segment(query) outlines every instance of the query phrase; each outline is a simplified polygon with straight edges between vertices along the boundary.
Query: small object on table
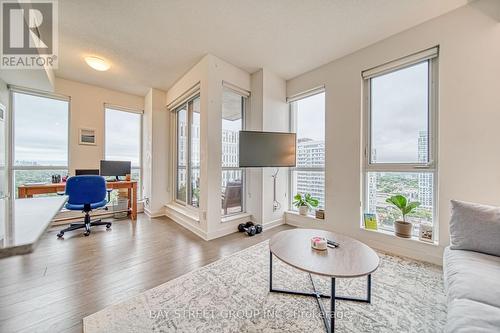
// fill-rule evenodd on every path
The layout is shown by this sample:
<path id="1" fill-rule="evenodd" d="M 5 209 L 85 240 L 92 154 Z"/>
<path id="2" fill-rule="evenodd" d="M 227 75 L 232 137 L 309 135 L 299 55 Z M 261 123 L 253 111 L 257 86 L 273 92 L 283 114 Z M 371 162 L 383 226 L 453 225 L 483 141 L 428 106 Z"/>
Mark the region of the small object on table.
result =
<path id="1" fill-rule="evenodd" d="M 333 247 L 334 248 L 339 247 L 339 243 L 336 242 L 331 240 L 327 240 L 327 243 L 329 247 Z"/>
<path id="2" fill-rule="evenodd" d="M 126 181 L 130 181 L 131 179 L 131 174 L 126 174 L 125 177 Z"/>
<path id="3" fill-rule="evenodd" d="M 52 182 L 53 184 L 57 184 L 61 182 L 61 175 L 55 174 L 56 175 L 52 175 Z"/>
<path id="4" fill-rule="evenodd" d="M 318 219 L 325 219 L 325 213 L 323 209 L 317 209 L 315 212 L 315 217 Z"/>
<path id="5" fill-rule="evenodd" d="M 326 238 L 318 236 L 316 236 L 311 238 L 311 246 L 313 249 L 320 250 L 322 251 L 327 249 L 327 243 L 328 245 Z"/>

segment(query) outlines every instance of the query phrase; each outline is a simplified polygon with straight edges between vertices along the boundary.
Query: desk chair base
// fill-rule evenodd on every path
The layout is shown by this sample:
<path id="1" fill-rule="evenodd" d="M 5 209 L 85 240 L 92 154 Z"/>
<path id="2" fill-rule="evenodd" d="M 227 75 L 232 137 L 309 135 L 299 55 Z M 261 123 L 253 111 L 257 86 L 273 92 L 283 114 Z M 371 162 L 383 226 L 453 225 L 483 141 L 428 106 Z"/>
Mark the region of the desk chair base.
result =
<path id="1" fill-rule="evenodd" d="M 101 219 L 92 221 L 90 220 L 90 216 L 88 212 L 86 212 L 84 223 L 71 223 L 70 226 L 60 231 L 57 235 L 58 239 L 59 238 L 63 237 L 64 233 L 66 232 L 84 228 L 85 230 L 84 235 L 86 236 L 90 235 L 90 231 L 91 231 L 90 227 L 92 226 L 96 226 L 105 225 L 107 230 L 111 227 L 112 223 L 110 222 L 103 222 L 100 220 Z"/>

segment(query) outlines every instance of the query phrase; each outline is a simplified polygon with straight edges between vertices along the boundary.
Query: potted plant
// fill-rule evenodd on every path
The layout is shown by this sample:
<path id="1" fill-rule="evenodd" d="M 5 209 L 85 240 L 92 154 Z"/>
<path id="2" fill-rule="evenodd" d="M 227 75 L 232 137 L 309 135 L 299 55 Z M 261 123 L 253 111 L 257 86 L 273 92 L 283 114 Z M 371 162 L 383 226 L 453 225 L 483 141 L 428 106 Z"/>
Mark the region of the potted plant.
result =
<path id="1" fill-rule="evenodd" d="M 318 206 L 319 204 L 319 200 L 313 197 L 308 193 L 307 193 L 303 195 L 299 193 L 294 196 L 294 198 L 293 205 L 299 209 L 299 214 L 305 216 L 306 216 L 309 210 L 314 208 Z"/>
<path id="2" fill-rule="evenodd" d="M 393 205 L 401 211 L 402 216 L 403 220 L 397 220 L 394 222 L 395 232 L 396 236 L 404 238 L 411 238 L 412 234 L 412 223 L 406 221 L 406 216 L 412 212 L 418 207 L 420 206 L 420 202 L 409 202 L 405 196 L 401 195 L 395 195 L 386 199 L 386 202 Z"/>

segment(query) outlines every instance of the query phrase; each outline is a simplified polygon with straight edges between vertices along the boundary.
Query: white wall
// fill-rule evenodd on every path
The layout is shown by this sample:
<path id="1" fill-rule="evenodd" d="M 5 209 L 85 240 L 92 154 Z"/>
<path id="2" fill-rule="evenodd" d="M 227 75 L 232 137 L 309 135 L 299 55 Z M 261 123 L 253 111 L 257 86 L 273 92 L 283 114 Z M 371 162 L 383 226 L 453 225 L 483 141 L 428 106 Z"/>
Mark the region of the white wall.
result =
<path id="1" fill-rule="evenodd" d="M 7 107 L 7 106 L 9 102 L 9 93 L 6 82 L 4 81 L 0 78 L 0 103 Z"/>
<path id="2" fill-rule="evenodd" d="M 104 123 L 105 119 L 104 112 L 104 103 L 141 110 L 144 110 L 144 97 L 132 95 L 74 81 L 56 78 L 55 85 L 55 92 L 59 94 L 70 96 L 71 100 L 70 105 L 70 133 L 69 170 L 72 175 L 75 169 L 91 169 L 99 167 L 100 160 L 104 158 Z M 96 146 L 84 145 L 78 145 L 79 128 L 92 128 L 96 129 Z"/>
<path id="3" fill-rule="evenodd" d="M 221 131 L 221 123 L 223 80 L 244 90 L 250 90 L 250 74 L 212 55 L 207 55 L 178 81 L 167 93 L 166 105 L 168 105 L 196 84 L 200 82 L 200 149 L 201 153 L 200 160 L 201 164 L 200 171 L 200 206 L 198 210 L 180 207 L 174 203 L 167 206 L 166 212 L 168 216 L 205 239 L 212 239 L 236 231 L 235 221 L 229 222 L 222 222 L 221 209 L 221 148 L 222 144 Z M 173 178 L 174 174 L 170 173 L 172 188 L 174 183 Z"/>
<path id="4" fill-rule="evenodd" d="M 289 132 L 289 109 L 286 100 L 286 82 L 282 79 L 267 69 L 262 69 L 253 74 L 251 78 L 252 82 L 251 112 L 247 117 L 249 129 L 253 130 Z M 283 222 L 283 214 L 288 208 L 288 168 L 253 168 L 247 169 L 248 181 L 247 202 L 252 211 L 255 222 L 261 223 L 266 227 L 277 225 Z M 273 180 L 272 175 L 278 170 L 276 185 L 276 199 L 281 205 L 277 210 L 273 210 Z"/>
<path id="5" fill-rule="evenodd" d="M 164 203 L 171 201 L 168 176 L 170 168 L 169 158 L 170 118 L 165 106 L 166 96 L 165 92 L 157 89 L 151 88 L 148 92 L 145 98 L 145 104 L 143 120 L 143 180 L 143 195 L 145 199 L 145 212 L 151 216 L 159 216 L 164 215 Z"/>
<path id="6" fill-rule="evenodd" d="M 456 199 L 500 205 L 500 162 L 498 126 L 500 121 L 500 23 L 491 15 L 486 15 L 482 3 L 473 3 L 401 33 L 288 81 L 287 86 L 288 96 L 325 84 L 326 88 L 326 228 L 353 236 L 375 247 L 408 256 L 440 263 L 443 249 L 449 242 L 449 199 Z M 361 156 L 362 90 L 361 71 L 435 45 L 440 45 L 439 70 L 439 133 L 438 198 L 439 246 L 428 245 L 359 229 L 361 188 Z"/>

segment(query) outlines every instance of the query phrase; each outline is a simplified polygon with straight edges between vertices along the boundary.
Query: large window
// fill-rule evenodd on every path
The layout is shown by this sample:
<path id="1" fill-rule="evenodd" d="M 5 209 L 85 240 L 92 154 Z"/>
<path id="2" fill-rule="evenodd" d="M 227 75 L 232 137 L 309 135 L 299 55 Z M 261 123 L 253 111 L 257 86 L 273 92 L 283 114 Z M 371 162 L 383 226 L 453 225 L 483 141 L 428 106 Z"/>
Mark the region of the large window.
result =
<path id="1" fill-rule="evenodd" d="M 142 169 L 141 171 L 142 161 L 141 155 L 142 147 L 142 113 L 117 108 L 105 107 L 105 159 L 119 161 L 131 161 L 132 170 L 131 171 L 131 179 L 138 181 L 138 198 L 142 197 L 142 185 L 141 181 Z"/>
<path id="2" fill-rule="evenodd" d="M 409 58 L 407 62 L 403 59 L 393 66 L 389 64 L 379 72 L 372 70 L 368 76 L 365 72 L 366 114 L 365 184 L 364 205 L 365 212 L 376 214 L 380 229 L 393 231 L 394 221 L 401 218 L 398 211 L 385 202 L 388 197 L 397 194 L 402 194 L 411 200 L 420 202 L 421 206 L 407 218 L 414 224 L 414 234 L 418 235 L 420 223 L 434 223 L 435 207 L 436 153 L 433 143 L 436 134 L 433 126 L 436 115 L 435 109 L 436 87 L 435 82 L 437 54 L 437 52 L 425 52 L 420 59 L 415 55 Z"/>
<path id="3" fill-rule="evenodd" d="M 293 199 L 293 196 L 298 193 L 303 194 L 309 193 L 319 200 L 319 208 L 325 208 L 325 100 L 325 92 L 320 92 L 313 95 L 294 101 L 290 103 L 291 131 L 297 133 L 297 160 L 296 167 L 290 171 L 291 185 L 291 189 L 290 198 Z"/>
<path id="4" fill-rule="evenodd" d="M 33 94 L 22 92 L 12 91 L 13 111 L 13 129 L 14 133 L 13 152 L 13 166 L 14 184 L 17 194 L 17 187 L 22 184 L 51 182 L 51 176 L 57 174 L 63 176 L 68 174 L 68 135 L 69 113 L 69 99 Z"/>
<path id="5" fill-rule="evenodd" d="M 243 169 L 238 168 L 239 164 L 239 131 L 244 129 L 244 113 L 246 101 L 246 97 L 226 88 L 223 93 L 222 112 L 222 195 L 222 215 L 229 215 L 239 213 L 244 211 L 245 173 Z"/>
<path id="6" fill-rule="evenodd" d="M 184 205 L 189 205 L 195 207 L 199 207 L 200 190 L 199 186 L 200 178 L 200 100 L 198 96 L 181 105 L 175 110 L 176 118 L 176 201 Z"/>

